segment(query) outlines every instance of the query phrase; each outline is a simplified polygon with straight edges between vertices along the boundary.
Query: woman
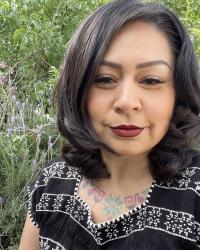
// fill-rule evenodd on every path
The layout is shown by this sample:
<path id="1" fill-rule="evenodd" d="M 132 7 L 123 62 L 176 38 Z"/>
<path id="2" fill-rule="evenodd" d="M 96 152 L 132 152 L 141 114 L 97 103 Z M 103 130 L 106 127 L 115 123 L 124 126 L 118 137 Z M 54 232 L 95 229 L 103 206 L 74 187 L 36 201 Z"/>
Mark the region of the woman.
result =
<path id="1" fill-rule="evenodd" d="M 55 92 L 58 109 L 58 129 L 69 144 L 63 145 L 62 158 L 53 159 L 42 171 L 38 179 L 29 190 L 29 214 L 26 221 L 19 250 L 31 249 L 133 249 L 200 249 L 200 155 L 194 148 L 198 144 L 200 133 L 200 91 L 199 68 L 189 36 L 183 26 L 174 14 L 163 6 L 153 3 L 147 4 L 133 0 L 118 0 L 104 5 L 98 9 L 83 22 L 70 41 L 61 77 Z"/>

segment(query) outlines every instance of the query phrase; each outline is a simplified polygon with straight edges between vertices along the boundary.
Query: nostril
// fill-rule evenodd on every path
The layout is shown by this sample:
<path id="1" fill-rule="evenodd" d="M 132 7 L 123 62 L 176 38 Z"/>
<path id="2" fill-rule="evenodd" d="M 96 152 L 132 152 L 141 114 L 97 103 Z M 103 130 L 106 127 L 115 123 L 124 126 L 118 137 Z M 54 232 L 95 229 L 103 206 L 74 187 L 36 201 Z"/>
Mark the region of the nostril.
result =
<path id="1" fill-rule="evenodd" d="M 117 112 L 125 112 L 135 110 L 141 110 L 142 108 L 142 102 L 139 98 L 135 99 L 137 98 L 133 98 L 131 99 L 120 99 L 116 100 L 114 104 L 113 105 L 114 110 Z"/>

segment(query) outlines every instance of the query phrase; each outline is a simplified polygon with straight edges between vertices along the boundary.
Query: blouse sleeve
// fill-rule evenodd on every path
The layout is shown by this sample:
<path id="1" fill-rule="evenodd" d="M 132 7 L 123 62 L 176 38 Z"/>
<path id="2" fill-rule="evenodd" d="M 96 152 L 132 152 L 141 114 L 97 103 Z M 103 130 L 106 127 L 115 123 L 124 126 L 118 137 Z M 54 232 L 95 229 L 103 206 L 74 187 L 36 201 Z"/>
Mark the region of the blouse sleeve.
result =
<path id="1" fill-rule="evenodd" d="M 42 170 L 37 180 L 27 187 L 28 197 L 28 213 L 33 224 L 39 228 L 39 219 L 37 215 L 36 209 L 37 205 L 39 202 L 43 192 L 44 192 L 45 185 L 44 176 L 44 170 Z"/>
<path id="2" fill-rule="evenodd" d="M 49 182 L 49 178 L 50 179 L 55 175 L 56 171 L 56 165 L 62 163 L 64 167 L 65 163 L 61 157 L 58 158 L 57 158 L 52 161 L 48 162 L 48 164 L 43 168 L 35 182 L 34 182 L 30 185 L 27 187 L 28 199 L 27 205 L 28 209 L 28 213 L 30 217 L 33 224 L 39 228 L 40 226 L 40 214 L 36 211 L 39 210 L 40 202 L 42 196 L 47 190 Z"/>

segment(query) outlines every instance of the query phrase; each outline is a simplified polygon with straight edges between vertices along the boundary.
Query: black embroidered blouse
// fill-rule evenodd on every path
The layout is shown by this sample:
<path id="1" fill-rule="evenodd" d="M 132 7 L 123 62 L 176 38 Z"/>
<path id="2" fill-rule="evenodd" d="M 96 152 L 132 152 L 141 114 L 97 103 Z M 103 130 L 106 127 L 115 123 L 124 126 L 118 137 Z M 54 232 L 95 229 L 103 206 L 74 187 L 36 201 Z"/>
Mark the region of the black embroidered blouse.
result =
<path id="1" fill-rule="evenodd" d="M 192 165 L 181 171 L 181 175 L 165 182 L 157 181 L 153 181 L 146 200 L 143 204 L 114 220 L 98 224 L 93 223 L 90 209 L 86 203 L 77 194 L 81 177 L 80 172 L 75 168 L 67 165 L 62 158 L 57 158 L 47 164 L 47 165 L 42 171 L 36 182 L 28 188 L 29 195 L 28 206 L 30 216 L 33 222 L 39 229 L 39 237 L 41 250 L 91 250 L 108 249 L 116 250 L 120 249 L 131 250 L 191 250 L 200 249 L 200 155 L 194 157 Z"/>

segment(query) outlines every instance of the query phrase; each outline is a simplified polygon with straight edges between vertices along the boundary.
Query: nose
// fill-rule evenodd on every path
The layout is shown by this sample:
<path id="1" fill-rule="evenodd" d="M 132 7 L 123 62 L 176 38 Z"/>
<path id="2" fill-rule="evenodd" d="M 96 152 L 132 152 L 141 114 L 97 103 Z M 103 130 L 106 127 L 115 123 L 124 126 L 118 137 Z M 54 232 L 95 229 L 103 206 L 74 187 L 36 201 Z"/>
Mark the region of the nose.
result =
<path id="1" fill-rule="evenodd" d="M 141 90 L 137 84 L 132 81 L 128 80 L 130 81 L 123 82 L 119 88 L 116 95 L 115 100 L 113 104 L 113 109 L 114 107 L 115 112 L 125 113 L 133 111 L 133 110 L 138 111 L 142 109 L 142 95 Z"/>

